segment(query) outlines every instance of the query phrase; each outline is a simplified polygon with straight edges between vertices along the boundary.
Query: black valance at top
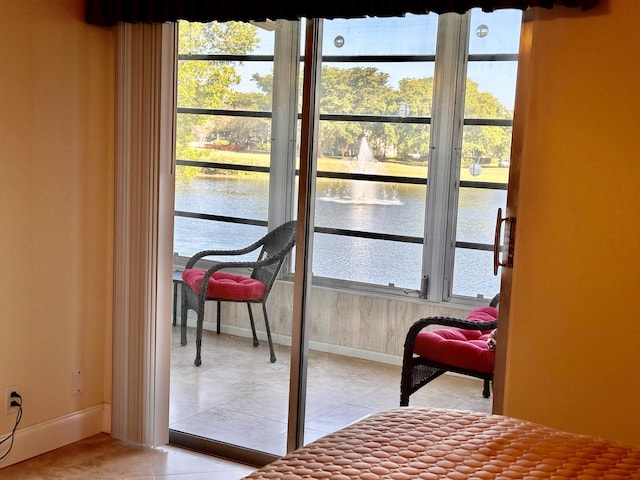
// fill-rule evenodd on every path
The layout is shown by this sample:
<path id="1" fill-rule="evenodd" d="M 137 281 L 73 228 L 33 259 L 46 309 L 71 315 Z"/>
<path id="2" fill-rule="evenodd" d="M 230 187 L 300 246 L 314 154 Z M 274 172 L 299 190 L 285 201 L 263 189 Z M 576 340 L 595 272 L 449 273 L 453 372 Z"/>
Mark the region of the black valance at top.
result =
<path id="1" fill-rule="evenodd" d="M 109 26 L 122 22 L 133 23 L 142 22 L 147 23 L 170 22 L 181 20 L 202 22 L 219 21 L 263 21 L 269 19 L 297 20 L 301 18 L 361 18 L 366 16 L 381 17 L 402 16 L 406 14 L 421 14 L 432 12 L 440 14 L 449 12 L 464 13 L 472 8 L 480 8 L 487 12 L 507 8 L 524 10 L 530 7 L 538 7 L 551 8 L 557 5 L 568 7 L 580 7 L 585 10 L 595 6 L 599 0 L 299 0 L 295 3 L 289 0 L 96 0 L 86 0 L 86 23 Z"/>

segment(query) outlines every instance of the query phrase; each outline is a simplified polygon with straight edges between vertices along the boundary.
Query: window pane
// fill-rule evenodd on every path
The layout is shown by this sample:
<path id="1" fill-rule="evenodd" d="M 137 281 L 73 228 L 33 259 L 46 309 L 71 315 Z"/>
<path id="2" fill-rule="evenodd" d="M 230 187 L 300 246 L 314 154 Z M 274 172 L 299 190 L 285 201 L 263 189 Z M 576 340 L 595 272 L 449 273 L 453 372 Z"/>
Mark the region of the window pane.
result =
<path id="1" fill-rule="evenodd" d="M 340 56 L 366 55 L 435 55 L 438 15 L 413 15 L 409 14 L 401 18 L 374 18 L 325 20 L 323 30 L 323 55 Z"/>
<path id="2" fill-rule="evenodd" d="M 215 249 L 228 250 L 246 246 L 250 242 L 258 239 L 265 235 L 267 231 L 265 227 L 219 222 L 195 218 L 188 218 L 176 216 L 175 221 L 174 250 L 179 256 L 189 257 L 198 252 L 207 249 Z M 255 255 L 250 255 L 234 257 L 234 261 L 246 261 L 255 260 Z M 221 257 L 216 260 L 224 261 L 229 259 Z"/>
<path id="3" fill-rule="evenodd" d="M 425 202 L 425 186 L 419 186 L 357 180 L 339 180 L 319 179 L 317 184 L 316 219 L 316 226 L 321 227 L 348 229 L 369 232 L 410 236 L 421 238 L 423 233 L 423 223 L 415 220 L 424 218 Z M 361 274 L 366 277 L 366 271 Z"/>
<path id="4" fill-rule="evenodd" d="M 373 18 L 325 21 L 323 29 L 323 62 L 321 72 L 320 125 L 315 224 L 320 231 L 335 229 L 343 231 L 335 234 L 323 233 L 316 235 L 314 254 L 314 275 L 386 286 L 391 284 L 416 290 L 420 287 L 429 145 L 438 16 L 434 15 L 408 15 L 403 18 Z M 346 261 L 337 261 L 332 242 L 347 250 Z M 375 238 L 378 234 L 412 237 L 418 244 L 402 239 Z M 417 118 L 412 122 L 403 120 L 409 117 Z M 396 182 L 388 177 L 399 177 Z"/>
<path id="5" fill-rule="evenodd" d="M 270 111 L 271 107 L 271 82 L 273 70 L 274 40 L 274 33 L 246 23 L 232 22 L 223 23 L 213 22 L 205 24 L 199 23 L 179 22 L 178 107 Z"/>
<path id="6" fill-rule="evenodd" d="M 268 216 L 269 174 L 271 139 L 271 117 L 274 43 L 274 33 L 249 24 L 235 22 L 206 24 L 179 22 L 178 100 L 176 154 L 179 164 L 176 170 L 176 210 L 191 215 L 210 215 L 262 221 L 266 223 Z M 201 250 L 215 248 L 233 249 L 247 244 L 263 235 L 267 229 L 203 218 L 185 218 L 178 213 L 175 224 L 174 251 L 185 257 Z M 217 112 L 193 112 L 192 108 L 217 110 Z M 202 162 L 215 164 L 210 167 L 202 166 Z"/>
<path id="7" fill-rule="evenodd" d="M 179 55 L 196 55 L 219 54 L 230 55 L 273 54 L 273 41 L 274 35 L 273 31 L 267 31 L 249 23 L 237 22 L 214 22 L 206 23 L 179 21 Z"/>
<path id="8" fill-rule="evenodd" d="M 176 176 L 175 209 L 193 214 L 214 215 L 263 221 L 267 222 L 269 199 L 269 178 L 267 173 L 233 169 L 244 167 L 267 167 L 269 163 L 269 151 L 250 150 L 251 145 L 233 152 L 233 143 L 216 144 L 212 142 L 208 148 L 190 145 L 182 150 L 183 161 L 197 160 L 225 164 L 229 167 L 176 166 Z M 235 248 L 248 242 L 246 238 L 258 238 L 253 236 L 247 237 L 239 244 L 235 241 L 238 237 L 242 238 L 243 225 L 232 223 L 227 224 L 208 220 L 199 220 L 197 233 L 191 230 L 193 226 L 188 223 L 176 221 L 174 239 L 174 251 L 186 257 L 200 250 L 209 249 L 213 238 L 224 239 L 222 248 Z M 240 210 L 237 205 L 243 205 Z"/>
<path id="9" fill-rule="evenodd" d="M 271 80 L 272 74 L 271 69 L 273 62 L 253 61 L 185 60 L 179 62 L 179 75 L 187 78 L 180 83 L 178 91 L 179 107 L 219 109 L 271 111 L 271 94 L 267 87 Z"/>
<path id="10" fill-rule="evenodd" d="M 513 115 L 513 105 L 515 98 L 515 94 L 517 67 L 517 61 L 490 62 L 486 61 L 472 61 L 468 63 L 467 73 L 468 77 L 467 84 L 467 95 L 473 95 L 472 101 L 465 102 L 465 118 L 511 119 Z"/>
<path id="11" fill-rule="evenodd" d="M 453 289 L 456 295 L 471 297 L 477 297 L 481 296 L 488 299 L 492 298 L 500 289 L 500 276 L 493 276 L 493 252 L 460 248 L 456 248 L 455 253 L 455 261 Z"/>
<path id="12" fill-rule="evenodd" d="M 421 265 L 422 245 L 406 243 L 316 233 L 314 237 L 314 263 L 313 272 L 315 276 L 326 277 L 354 282 L 414 289 L 419 288 L 421 275 Z"/>
<path id="13" fill-rule="evenodd" d="M 520 10 L 511 10 L 507 9 L 497 10 L 493 12 L 484 12 L 480 9 L 472 9 L 470 22 L 471 30 L 469 44 L 469 54 L 499 54 L 518 53 L 519 48 L 520 26 L 522 14 Z"/>
<path id="14" fill-rule="evenodd" d="M 452 291 L 452 295 L 492 297 L 499 290 L 499 276 L 493 276 L 493 242 L 497 208 L 505 209 L 510 158 L 513 109 L 515 91 L 521 12 L 506 10 L 489 14 L 473 9 L 471 15 L 471 26 L 464 113 L 465 123 L 463 131 L 457 218 L 456 223 L 456 243 Z"/>
<path id="15" fill-rule="evenodd" d="M 483 188 L 462 188 L 459 197 L 457 229 L 457 242 L 463 242 L 481 243 L 492 246 L 493 242 L 497 208 L 505 209 L 506 203 L 506 191 Z"/>
<path id="16" fill-rule="evenodd" d="M 429 116 L 431 112 L 432 81 L 434 73 L 435 49 L 437 33 L 437 15 L 408 15 L 403 18 L 393 18 L 337 19 L 324 22 L 321 113 L 331 113 L 412 116 Z M 379 61 L 380 57 L 386 58 L 385 62 Z"/>
<path id="17" fill-rule="evenodd" d="M 414 116 L 430 116 L 434 68 L 433 61 L 425 62 L 410 61 L 412 62 L 388 62 L 384 63 L 368 62 L 359 62 L 343 63 L 327 62 L 323 64 L 322 72 L 320 114 L 347 114 L 390 115 L 403 117 Z M 400 76 L 398 72 L 405 72 L 406 76 Z"/>
<path id="18" fill-rule="evenodd" d="M 426 179 L 430 136 L 430 125 L 426 124 L 417 125 L 393 123 L 351 122 L 339 121 L 320 121 L 320 130 L 318 169 L 321 172 L 336 172 L 407 177 L 418 179 Z"/>
<path id="19" fill-rule="evenodd" d="M 320 310 L 309 319 L 309 369 L 307 380 L 305 418 L 305 443 L 362 417 L 398 405 L 398 384 L 381 376 L 387 346 L 398 344 L 400 334 L 391 325 L 405 320 L 410 306 L 399 296 L 397 311 L 395 301 L 376 296 L 370 292 L 392 291 L 415 301 L 421 284 L 424 226 L 427 185 L 433 71 L 437 16 L 425 15 L 396 19 L 362 19 L 325 21 L 321 88 L 315 209 L 315 233 L 313 239 L 313 274 L 319 285 L 338 285 L 362 292 L 349 294 L 338 289 L 314 289 L 312 295 Z M 393 62 L 379 62 L 379 56 L 387 56 Z M 402 123 L 411 116 L 419 123 Z M 399 368 L 395 367 L 393 378 L 399 378 Z M 400 61 L 394 55 L 412 56 Z M 340 35 L 340 47 L 334 44 Z"/>
<path id="20" fill-rule="evenodd" d="M 201 168 L 198 176 L 185 184 L 178 185 L 175 203 L 176 210 L 182 210 L 197 213 L 228 216 L 237 216 L 239 202 L 243 205 L 242 213 L 247 219 L 266 220 L 268 207 L 268 178 L 266 174 L 252 173 L 245 175 L 241 172 L 236 172 L 225 170 Z M 191 168 L 189 167 L 178 167 L 178 169 Z"/>
<path id="21" fill-rule="evenodd" d="M 318 159 L 318 177 L 316 187 L 315 225 L 319 228 L 340 229 L 367 234 L 383 234 L 423 238 L 424 225 L 427 165 L 418 153 L 416 159 L 408 155 L 379 161 L 365 136 L 361 136 L 355 144 L 346 145 L 340 149 L 326 146 L 323 150 L 325 155 Z M 327 248 L 316 247 L 314 254 L 315 274 L 339 279 L 384 285 L 393 285 L 418 289 L 421 276 L 421 244 L 412 244 L 396 241 L 378 240 L 331 235 L 325 240 Z M 335 250 L 329 247 L 332 238 L 343 248 L 347 248 L 346 255 L 351 257 L 352 262 L 336 262 Z M 423 184 L 414 184 L 389 181 L 377 181 L 381 177 L 406 177 Z M 354 179 L 322 177 L 333 173 L 358 174 L 367 176 Z M 328 153 L 344 153 L 331 157 Z M 337 127 L 337 122 L 328 127 Z M 406 268 L 408 262 L 412 268 Z"/>

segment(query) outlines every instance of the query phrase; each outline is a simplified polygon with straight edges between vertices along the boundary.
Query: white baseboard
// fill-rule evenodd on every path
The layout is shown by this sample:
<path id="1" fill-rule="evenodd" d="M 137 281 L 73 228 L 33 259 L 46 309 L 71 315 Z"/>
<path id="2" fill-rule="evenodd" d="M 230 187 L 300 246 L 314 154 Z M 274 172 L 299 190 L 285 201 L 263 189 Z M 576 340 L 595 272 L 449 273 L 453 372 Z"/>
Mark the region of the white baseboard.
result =
<path id="1" fill-rule="evenodd" d="M 51 451 L 64 446 L 100 433 L 110 433 L 110 423 L 111 409 L 110 405 L 104 404 L 88 408 L 71 414 L 21 429 L 17 429 L 12 449 L 8 456 L 0 462 L 0 469 Z"/>
<path id="2" fill-rule="evenodd" d="M 309 348 L 316 351 L 340 355 L 383 363 L 402 367 L 403 357 L 379 352 L 375 352 L 344 346 L 325 343 L 311 340 L 309 343 Z M 221 325 L 221 333 L 227 334 L 240 337 L 251 338 L 251 329 L 239 327 Z M 291 346 L 291 338 L 283 335 L 273 334 L 272 337 L 274 344 L 280 345 Z M 213 322 L 204 321 L 203 326 L 203 330 L 215 331 L 217 325 Z M 266 333 L 258 331 L 257 333 L 258 339 L 262 342 L 267 342 Z M 469 379 L 474 378 L 453 372 L 447 372 L 447 374 Z M 188 326 L 195 328 L 195 321 L 188 320 Z"/>
<path id="3" fill-rule="evenodd" d="M 402 366 L 402 357 L 378 352 L 373 352 L 339 345 L 327 344 L 322 342 L 310 341 L 308 347 L 312 350 L 379 362 L 398 366 Z M 221 325 L 221 333 L 242 337 L 251 338 L 251 329 L 245 328 Z M 273 344 L 291 346 L 291 338 L 283 335 L 273 334 L 272 336 Z M 204 330 L 215 331 L 216 323 L 204 321 L 203 326 Z M 258 331 L 257 333 L 258 339 L 262 342 L 267 342 L 266 333 Z M 192 326 L 189 321 L 187 326 Z M 194 322 L 193 327 L 196 327 Z"/>
<path id="4" fill-rule="evenodd" d="M 338 345 L 328 344 L 321 342 L 313 341 L 309 341 L 309 348 L 312 350 L 355 358 L 393 365 L 398 366 L 402 366 L 402 357 L 379 352 L 375 352 Z"/>

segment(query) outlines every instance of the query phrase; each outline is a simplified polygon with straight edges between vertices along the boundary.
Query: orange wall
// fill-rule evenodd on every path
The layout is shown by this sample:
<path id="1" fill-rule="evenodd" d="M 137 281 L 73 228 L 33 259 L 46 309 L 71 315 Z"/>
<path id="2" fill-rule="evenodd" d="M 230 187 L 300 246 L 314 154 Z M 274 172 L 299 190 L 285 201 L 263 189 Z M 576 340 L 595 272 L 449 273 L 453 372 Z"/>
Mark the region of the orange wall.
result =
<path id="1" fill-rule="evenodd" d="M 0 235 L 1 268 L 0 281 L 0 393 L 6 386 L 19 385 L 26 407 L 20 428 L 43 423 L 86 408 L 111 402 L 111 324 L 112 308 L 113 160 L 114 37 L 112 31 L 84 24 L 84 0 L 27 2 L 23 0 L 3 0 L 0 18 L 0 169 L 0 204 L 2 208 Z M 85 371 L 85 388 L 83 394 L 71 395 L 71 373 L 76 367 Z M 0 412 L 0 433 L 9 432 L 15 419 Z"/>
<path id="2" fill-rule="evenodd" d="M 637 0 L 601 1 L 601 5 L 587 15 L 571 9 L 552 10 L 536 9 L 535 21 L 524 25 L 532 47 L 530 57 L 523 55 L 521 67 L 531 69 L 530 81 L 522 81 L 517 95 L 526 95 L 525 110 L 516 111 L 518 132 L 523 125 L 520 188 L 508 343 L 504 413 L 573 431 L 640 444 L 640 323 L 637 304 L 640 285 L 640 55 L 637 51 L 640 4 Z"/>

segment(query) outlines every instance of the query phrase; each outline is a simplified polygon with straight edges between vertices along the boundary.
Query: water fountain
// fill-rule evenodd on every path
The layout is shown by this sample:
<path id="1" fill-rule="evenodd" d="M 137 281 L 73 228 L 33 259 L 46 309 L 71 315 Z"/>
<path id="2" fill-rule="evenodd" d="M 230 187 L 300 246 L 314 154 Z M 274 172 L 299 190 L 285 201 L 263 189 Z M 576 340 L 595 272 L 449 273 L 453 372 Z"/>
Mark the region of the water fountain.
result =
<path id="1" fill-rule="evenodd" d="M 320 200 L 341 203 L 376 205 L 403 205 L 402 201 L 397 197 L 396 186 L 392 184 L 382 184 L 378 182 L 362 180 L 348 180 L 339 188 L 333 188 L 325 195 L 319 198 Z M 358 143 L 357 154 L 350 162 L 349 168 L 352 173 L 367 174 L 376 174 L 379 169 L 378 163 L 374 156 L 373 152 L 367 141 L 367 136 L 363 134 L 359 138 Z"/>

